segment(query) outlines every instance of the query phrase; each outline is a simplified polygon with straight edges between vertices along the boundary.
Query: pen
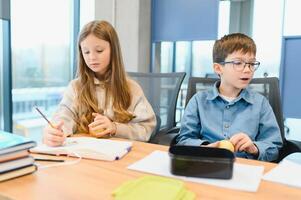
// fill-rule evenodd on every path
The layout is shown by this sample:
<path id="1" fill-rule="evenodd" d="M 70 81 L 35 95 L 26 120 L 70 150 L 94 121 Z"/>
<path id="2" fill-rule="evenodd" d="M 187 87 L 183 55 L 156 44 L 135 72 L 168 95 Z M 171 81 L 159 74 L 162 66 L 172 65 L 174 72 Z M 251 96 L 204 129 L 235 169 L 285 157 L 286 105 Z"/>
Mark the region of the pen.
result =
<path id="1" fill-rule="evenodd" d="M 39 108 L 35 106 L 35 108 L 40 114 L 47 122 L 52 128 L 56 128 L 55 127 L 47 118 L 39 109 Z"/>
<path id="2" fill-rule="evenodd" d="M 34 158 L 35 161 L 40 161 L 53 162 L 63 162 L 66 160 L 58 159 L 50 159 L 38 158 Z"/>

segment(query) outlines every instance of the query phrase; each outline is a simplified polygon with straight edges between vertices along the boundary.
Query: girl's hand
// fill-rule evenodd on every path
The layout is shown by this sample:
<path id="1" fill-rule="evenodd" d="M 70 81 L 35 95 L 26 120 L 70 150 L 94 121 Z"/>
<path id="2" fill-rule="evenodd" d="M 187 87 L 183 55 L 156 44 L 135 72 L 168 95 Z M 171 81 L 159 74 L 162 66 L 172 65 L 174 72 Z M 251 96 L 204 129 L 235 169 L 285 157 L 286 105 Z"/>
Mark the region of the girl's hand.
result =
<path id="1" fill-rule="evenodd" d="M 89 126 L 89 130 L 94 136 L 99 137 L 103 137 L 107 135 L 113 136 L 116 132 L 116 126 L 114 122 L 113 122 L 107 117 L 98 113 L 92 113 L 93 118 L 94 116 L 94 120 L 92 123 L 87 126 Z"/>
<path id="2" fill-rule="evenodd" d="M 66 138 L 66 136 L 62 131 L 63 121 L 61 121 L 61 122 L 53 127 L 49 125 L 44 128 L 42 142 L 49 146 L 59 146 L 63 145 L 64 142 Z"/>

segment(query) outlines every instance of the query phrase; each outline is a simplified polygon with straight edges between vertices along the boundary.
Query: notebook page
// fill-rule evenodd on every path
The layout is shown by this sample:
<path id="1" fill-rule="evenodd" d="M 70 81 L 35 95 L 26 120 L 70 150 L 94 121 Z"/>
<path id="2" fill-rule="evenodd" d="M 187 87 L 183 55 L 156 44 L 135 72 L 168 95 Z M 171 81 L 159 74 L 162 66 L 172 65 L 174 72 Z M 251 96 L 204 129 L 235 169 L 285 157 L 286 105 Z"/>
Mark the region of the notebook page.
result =
<path id="1" fill-rule="evenodd" d="M 129 152 L 132 146 L 132 142 L 124 141 L 120 141 L 105 139 L 99 139 L 87 137 L 72 137 L 66 139 L 65 145 L 58 147 L 50 147 L 44 144 L 40 144 L 35 148 L 31 149 L 31 152 L 36 153 L 40 153 L 58 155 L 64 155 L 75 156 L 75 153 L 84 158 L 94 159 L 99 160 L 107 160 L 111 161 L 119 159 Z"/>

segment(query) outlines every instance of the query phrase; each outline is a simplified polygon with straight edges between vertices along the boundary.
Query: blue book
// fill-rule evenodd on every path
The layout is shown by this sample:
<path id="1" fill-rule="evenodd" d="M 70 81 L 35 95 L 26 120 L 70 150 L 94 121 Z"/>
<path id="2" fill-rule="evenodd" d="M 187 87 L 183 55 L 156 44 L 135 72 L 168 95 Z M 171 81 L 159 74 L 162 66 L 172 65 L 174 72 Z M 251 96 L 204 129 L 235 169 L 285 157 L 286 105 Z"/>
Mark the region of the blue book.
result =
<path id="1" fill-rule="evenodd" d="M 29 149 L 36 146 L 36 142 L 25 137 L 18 135 L 2 131 L 0 131 L 0 156 L 5 154 L 13 152 L 22 150 Z"/>

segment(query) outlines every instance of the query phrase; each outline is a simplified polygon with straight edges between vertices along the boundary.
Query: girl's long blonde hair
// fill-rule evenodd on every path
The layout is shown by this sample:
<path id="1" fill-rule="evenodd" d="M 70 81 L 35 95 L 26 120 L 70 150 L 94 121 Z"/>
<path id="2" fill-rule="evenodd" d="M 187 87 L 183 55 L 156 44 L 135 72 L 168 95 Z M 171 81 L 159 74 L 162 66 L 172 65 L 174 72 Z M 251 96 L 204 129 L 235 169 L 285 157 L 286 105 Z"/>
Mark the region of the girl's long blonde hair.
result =
<path id="1" fill-rule="evenodd" d="M 84 133 L 88 133 L 88 126 L 93 120 L 92 113 L 94 112 L 103 114 L 103 112 L 108 106 L 110 101 L 112 101 L 114 116 L 113 121 L 124 123 L 129 121 L 133 118 L 133 114 L 129 113 L 127 110 L 130 105 L 132 98 L 126 76 L 118 37 L 116 32 L 109 22 L 95 20 L 85 25 L 79 36 L 78 43 L 78 57 L 77 76 L 79 80 L 76 86 L 77 93 L 76 104 L 78 111 L 76 118 L 77 124 L 77 132 Z M 80 44 L 90 33 L 102 40 L 109 42 L 111 50 L 110 63 L 107 71 L 102 80 L 104 83 L 106 97 L 105 98 L 105 107 L 99 109 L 96 94 L 96 90 L 94 82 L 95 74 L 86 64 L 84 60 Z"/>

